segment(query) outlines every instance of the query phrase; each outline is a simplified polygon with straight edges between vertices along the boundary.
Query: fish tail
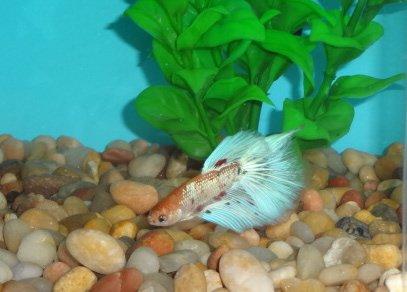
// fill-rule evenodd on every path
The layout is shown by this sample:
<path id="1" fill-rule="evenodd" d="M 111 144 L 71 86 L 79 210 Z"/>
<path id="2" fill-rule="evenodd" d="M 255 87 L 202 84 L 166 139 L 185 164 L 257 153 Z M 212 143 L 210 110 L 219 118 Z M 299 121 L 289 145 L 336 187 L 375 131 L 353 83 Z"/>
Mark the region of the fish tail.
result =
<path id="1" fill-rule="evenodd" d="M 270 218 L 276 219 L 286 212 L 294 207 L 303 186 L 303 169 L 301 161 L 301 156 L 294 140 L 295 131 L 269 136 L 260 140 L 251 147 L 241 158 L 239 162 L 241 169 L 242 176 L 238 183 L 255 202 L 260 211 Z"/>

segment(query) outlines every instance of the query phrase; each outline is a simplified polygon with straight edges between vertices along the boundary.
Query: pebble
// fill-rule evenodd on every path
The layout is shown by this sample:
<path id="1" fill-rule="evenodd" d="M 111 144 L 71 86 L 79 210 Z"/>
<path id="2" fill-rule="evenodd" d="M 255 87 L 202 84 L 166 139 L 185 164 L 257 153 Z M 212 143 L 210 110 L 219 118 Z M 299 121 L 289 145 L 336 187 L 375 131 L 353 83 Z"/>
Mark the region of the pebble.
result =
<path id="1" fill-rule="evenodd" d="M 402 162 L 399 155 L 387 155 L 378 159 L 374 165 L 375 172 L 380 179 L 383 180 L 389 179 L 393 178 L 394 171 L 401 166 L 402 166 Z"/>
<path id="2" fill-rule="evenodd" d="M 219 273 L 213 270 L 206 270 L 205 269 L 204 274 L 206 281 L 206 286 L 207 292 L 211 292 L 217 289 L 222 288 L 223 288 L 223 286 Z"/>
<path id="3" fill-rule="evenodd" d="M 29 227 L 34 228 L 43 229 L 47 229 L 51 230 L 58 231 L 59 227 L 58 221 L 53 217 L 46 212 L 46 211 L 35 208 L 25 211 L 20 217 L 20 219 L 26 223 Z"/>
<path id="4" fill-rule="evenodd" d="M 373 220 L 369 225 L 369 231 L 372 236 L 383 233 L 386 234 L 401 233 L 401 229 L 399 224 L 393 221 L 379 220 Z"/>
<path id="5" fill-rule="evenodd" d="M 381 245 L 363 245 L 366 251 L 367 255 L 367 262 L 377 264 L 383 267 L 384 269 L 397 268 L 401 265 L 402 261 L 402 254 L 400 250 L 397 246 L 389 244 L 383 244 Z"/>
<path id="6" fill-rule="evenodd" d="M 268 275 L 261 264 L 256 258 L 246 251 L 235 249 L 224 254 L 221 259 L 219 265 L 219 273 L 224 284 L 230 291 L 251 291 L 255 292 L 259 291 L 270 292 L 274 291 L 272 280 Z"/>
<path id="7" fill-rule="evenodd" d="M 307 185 L 314 189 L 319 190 L 324 189 L 328 184 L 329 172 L 327 169 L 312 165 L 311 164 L 310 171 L 310 176 L 306 185 Z"/>
<path id="8" fill-rule="evenodd" d="M 151 273 L 153 274 L 144 275 L 144 280 L 147 281 L 153 281 L 159 284 L 167 290 L 165 291 L 172 292 L 174 291 L 174 282 L 173 278 L 172 278 L 166 274 L 162 273 Z"/>
<path id="9" fill-rule="evenodd" d="M 11 137 L 10 137 L 0 144 L 0 148 L 1 148 L 3 153 L 4 153 L 5 160 L 21 160 L 24 158 L 25 152 L 24 146 L 23 142 L 22 142 Z"/>
<path id="10" fill-rule="evenodd" d="M 26 279 L 40 277 L 43 273 L 43 268 L 40 266 L 36 264 L 28 262 L 21 262 L 12 268 L 13 276 L 13 280 L 17 280 L 15 281 Z"/>
<path id="11" fill-rule="evenodd" d="M 36 204 L 35 207 L 37 209 L 42 210 L 46 212 L 51 216 L 55 218 L 58 222 L 59 221 L 67 217 L 68 217 L 68 215 L 65 209 L 55 201 L 44 199 Z"/>
<path id="12" fill-rule="evenodd" d="M 169 160 L 166 169 L 166 177 L 170 179 L 182 176 L 186 171 L 187 169 L 188 155 L 182 153 L 178 155 L 172 155 Z"/>
<path id="13" fill-rule="evenodd" d="M 174 247 L 174 251 L 185 250 L 190 250 L 194 252 L 200 257 L 210 252 L 210 250 L 209 245 L 204 242 L 196 240 L 191 239 L 189 240 L 184 240 L 176 242 Z"/>
<path id="14" fill-rule="evenodd" d="M 354 214 L 353 217 L 358 220 L 368 225 L 373 222 L 376 218 L 376 217 L 372 215 L 369 211 L 365 210 L 360 210 L 360 211 Z"/>
<path id="15" fill-rule="evenodd" d="M 240 233 L 240 236 L 247 240 L 248 243 L 252 246 L 258 246 L 260 242 L 260 235 L 252 228 L 250 229 L 243 231 L 245 232 Z"/>
<path id="16" fill-rule="evenodd" d="M 274 288 L 280 288 L 281 286 L 281 282 L 285 280 L 290 279 L 295 277 L 297 272 L 296 269 L 296 268 L 289 266 L 285 266 L 273 271 L 269 272 L 268 276 L 272 279 Z"/>
<path id="17" fill-rule="evenodd" d="M 400 233 L 396 233 L 392 234 L 376 234 L 372 239 L 370 242 L 373 244 L 391 244 L 400 247 L 402 246 L 402 234 Z"/>
<path id="18" fill-rule="evenodd" d="M 189 234 L 181 230 L 176 229 L 175 225 L 174 228 L 164 229 L 163 230 L 170 235 L 174 242 L 178 242 L 179 241 L 193 239 Z"/>
<path id="19" fill-rule="evenodd" d="M 11 268 L 18 264 L 19 261 L 16 255 L 13 253 L 5 249 L 0 249 L 0 261 L 1 261 L 6 264 Z"/>
<path id="20" fill-rule="evenodd" d="M 79 214 L 70 216 L 65 218 L 58 223 L 60 223 L 60 227 L 63 226 L 69 232 L 82 228 L 86 223 L 95 218 L 98 218 L 98 215 L 95 213 L 82 213 L 84 214 Z"/>
<path id="21" fill-rule="evenodd" d="M 299 220 L 298 215 L 295 213 L 291 213 L 287 220 L 282 221 L 282 222 L 275 225 L 271 225 L 266 228 L 266 237 L 272 240 L 285 240 L 289 235 L 290 237 L 290 231 L 291 225 L 295 222 Z"/>
<path id="22" fill-rule="evenodd" d="M 199 256 L 195 253 L 193 251 L 187 250 L 181 250 L 159 257 L 160 269 L 162 272 L 169 273 L 177 271 L 180 267 L 186 264 L 191 263 L 195 263 L 199 261 Z"/>
<path id="23" fill-rule="evenodd" d="M 97 190 L 90 206 L 90 211 L 93 212 L 101 212 L 110 208 L 114 206 L 115 202 L 112 197 L 110 193 L 105 191 L 104 189 L 99 187 Z"/>
<path id="24" fill-rule="evenodd" d="M 29 226 L 23 221 L 20 219 L 13 219 L 6 222 L 5 223 L 3 228 L 3 232 L 4 240 L 9 251 L 16 253 L 21 242 L 24 236 L 28 234 L 31 230 Z"/>
<path id="25" fill-rule="evenodd" d="M 310 243 L 314 241 L 315 239 L 315 237 L 312 231 L 309 227 L 308 225 L 301 221 L 295 221 L 291 226 L 291 233 L 292 235 L 297 237 L 303 241 L 305 243 Z"/>
<path id="26" fill-rule="evenodd" d="M 368 208 L 374 205 L 382 200 L 386 196 L 381 192 L 375 192 L 371 194 L 367 197 L 367 198 L 365 202 L 365 208 Z"/>
<path id="27" fill-rule="evenodd" d="M 283 241 L 273 241 L 268 247 L 268 249 L 272 251 L 279 259 L 286 259 L 292 255 L 294 251 L 291 246 L 287 243 Z"/>
<path id="28" fill-rule="evenodd" d="M 237 234 L 231 232 L 217 231 L 212 233 L 210 233 L 208 238 L 208 242 L 211 247 L 216 248 L 222 245 L 226 245 L 231 248 L 235 248 L 240 249 L 248 248 L 250 246 L 248 242 L 242 237 Z"/>
<path id="29" fill-rule="evenodd" d="M 307 189 L 302 192 L 302 194 L 301 198 L 303 205 L 303 210 L 312 211 L 320 211 L 322 210 L 324 206 L 324 202 L 317 190 L 311 189 Z"/>
<path id="30" fill-rule="evenodd" d="M 50 233 L 44 230 L 35 230 L 30 233 L 23 238 L 17 252 L 17 257 L 20 261 L 32 263 L 36 264 L 44 268 L 47 265 L 57 258 L 55 241 Z"/>
<path id="31" fill-rule="evenodd" d="M 383 192 L 385 194 L 391 194 L 395 188 L 396 188 L 402 185 L 402 180 L 398 179 L 388 179 L 390 180 L 385 180 L 379 183 L 378 188 L 377 186 L 377 191 Z"/>
<path id="32" fill-rule="evenodd" d="M 129 164 L 129 174 L 133 177 L 153 177 L 153 178 L 157 177 L 164 167 L 166 163 L 166 159 L 164 155 L 160 154 L 144 154 L 146 155 L 139 156 L 132 160 Z"/>
<path id="33" fill-rule="evenodd" d="M 107 274 L 116 272 L 125 266 L 125 256 L 123 250 L 117 241 L 112 237 L 100 231 L 88 229 L 77 229 L 69 234 L 66 240 L 66 245 L 69 252 L 76 260 L 93 271 L 102 274 Z"/>
<path id="34" fill-rule="evenodd" d="M 300 248 L 297 257 L 297 266 L 298 276 L 300 279 L 304 279 L 317 278 L 320 272 L 325 266 L 323 257 L 321 253 L 317 248 L 312 245 L 307 244 Z"/>
<path id="35" fill-rule="evenodd" d="M 133 268 L 126 268 L 118 272 L 107 275 L 99 279 L 96 284 L 91 287 L 90 292 L 137 292 L 143 281 L 143 276 L 137 269 Z"/>
<path id="36" fill-rule="evenodd" d="M 113 224 L 114 224 L 121 221 L 133 219 L 136 215 L 131 209 L 124 205 L 117 205 L 115 206 L 110 208 L 102 212 L 101 215 L 107 219 Z"/>
<path id="37" fill-rule="evenodd" d="M 361 210 L 359 206 L 353 201 L 349 201 L 341 205 L 336 209 L 334 214 L 337 216 L 336 220 L 333 221 L 338 221 L 338 218 L 348 217 L 352 217 L 355 214 Z"/>
<path id="38" fill-rule="evenodd" d="M 79 263 L 69 252 L 66 246 L 66 242 L 64 241 L 58 246 L 57 255 L 59 260 L 65 263 L 71 267 L 75 267 L 79 265 Z"/>
<path id="39" fill-rule="evenodd" d="M 406 290 L 407 288 L 407 283 L 406 285 L 407 279 L 406 274 L 404 273 L 397 273 L 399 274 L 390 275 L 385 281 L 385 285 L 388 289 L 389 291 L 394 292 L 402 292 Z"/>
<path id="40" fill-rule="evenodd" d="M 94 284 L 95 284 L 97 280 L 96 275 L 92 271 L 85 267 L 79 266 L 81 267 L 76 267 L 66 273 L 57 280 L 53 288 L 53 292 L 72 292 L 85 291 L 89 291 Z"/>
<path id="41" fill-rule="evenodd" d="M 111 229 L 112 225 L 107 219 L 100 215 L 96 215 L 97 217 L 90 220 L 82 227 L 86 229 L 91 229 L 98 230 L 107 234 L 109 234 Z"/>
<path id="42" fill-rule="evenodd" d="M 367 284 L 371 283 L 379 279 L 383 271 L 382 267 L 376 264 L 370 263 L 368 263 L 361 266 L 358 271 L 358 276 L 357 278 L 361 281 Z"/>
<path id="43" fill-rule="evenodd" d="M 352 217 L 343 217 L 336 223 L 336 227 L 337 227 L 343 230 L 347 233 L 351 235 L 356 237 L 370 239 L 371 237 L 370 232 L 369 234 L 369 229 L 368 225 Z"/>
<path id="44" fill-rule="evenodd" d="M 268 248 L 261 247 L 255 246 L 257 247 L 250 247 L 246 249 L 244 249 L 254 256 L 260 261 L 266 262 L 270 262 L 278 257 Z"/>
<path id="45" fill-rule="evenodd" d="M 379 179 L 376 174 L 374 168 L 370 165 L 365 165 L 361 167 L 359 171 L 359 177 L 362 182 L 365 183 L 369 181 L 379 181 Z"/>
<path id="46" fill-rule="evenodd" d="M 353 291 L 366 292 L 370 292 L 369 287 L 362 282 L 357 280 L 353 280 L 346 282 L 341 288 L 342 291 Z"/>
<path id="47" fill-rule="evenodd" d="M 328 163 L 328 168 L 332 170 L 334 172 L 338 174 L 344 174 L 346 171 L 346 167 L 343 163 L 341 156 L 332 148 L 325 148 L 323 150 L 326 155 Z"/>
<path id="48" fill-rule="evenodd" d="M 7 282 L 13 278 L 13 274 L 9 266 L 1 260 L 0 261 L 0 284 L 2 284 Z"/>
<path id="49" fill-rule="evenodd" d="M 134 158 L 134 154 L 130 150 L 124 149 L 115 148 L 111 148 L 106 150 L 102 153 L 102 159 L 116 165 L 119 164 L 127 164 Z"/>
<path id="50" fill-rule="evenodd" d="M 0 209 L 4 209 L 7 208 L 7 200 L 4 194 L 0 191 Z"/>
<path id="51" fill-rule="evenodd" d="M 206 278 L 203 272 L 193 264 L 186 264 L 179 269 L 174 278 L 174 288 L 176 292 L 187 292 L 191 291 L 202 292 L 207 292 Z"/>
<path id="52" fill-rule="evenodd" d="M 322 270 L 318 277 L 320 281 L 324 284 L 328 286 L 331 286 L 340 285 L 348 281 L 356 279 L 358 274 L 358 270 L 354 266 L 347 264 L 340 264 L 334 266 L 328 267 Z"/>
<path id="53" fill-rule="evenodd" d="M 140 287 L 139 286 L 138 292 L 167 292 L 167 290 L 160 284 L 151 280 L 145 280 Z"/>
<path id="54" fill-rule="evenodd" d="M 58 175 L 50 174 L 44 174 L 40 175 L 36 175 L 27 177 L 23 181 L 23 187 L 26 194 L 31 193 L 40 194 L 47 198 L 55 194 L 57 194 L 61 187 L 68 183 L 72 182 L 73 180 L 72 178 Z"/>
<path id="55" fill-rule="evenodd" d="M 220 259 L 224 254 L 230 250 L 230 248 L 229 247 L 225 245 L 221 245 L 221 246 L 215 249 L 210 255 L 207 260 L 207 264 L 208 268 L 214 270 L 218 270 L 219 263 Z"/>
<path id="56" fill-rule="evenodd" d="M 370 154 L 352 149 L 346 149 L 342 154 L 342 160 L 344 164 L 347 168 L 350 171 L 354 174 L 358 174 L 362 166 L 368 165 L 372 166 L 376 163 L 377 158 Z"/>
<path id="57" fill-rule="evenodd" d="M 45 292 L 51 292 L 53 287 L 52 283 L 47 280 L 46 279 L 37 277 L 38 278 L 33 278 L 25 279 L 18 282 L 22 283 L 27 284 L 33 287 L 38 291 Z"/>
<path id="58" fill-rule="evenodd" d="M 70 196 L 66 198 L 63 204 L 63 207 L 69 216 L 86 213 L 90 212 L 89 211 L 83 200 L 75 196 Z"/>
<path id="59" fill-rule="evenodd" d="M 210 223 L 203 223 L 205 224 L 200 224 L 190 229 L 188 232 L 190 236 L 197 240 L 203 240 L 209 233 L 213 231 L 214 227 L 214 224 Z"/>
<path id="60" fill-rule="evenodd" d="M 310 212 L 306 214 L 305 215 L 301 220 L 302 221 L 308 225 L 312 231 L 314 235 L 319 235 L 335 227 L 335 223 L 334 222 L 325 212 L 321 211 L 319 212 Z"/>
<path id="61" fill-rule="evenodd" d="M 361 209 L 363 209 L 364 205 L 364 203 L 363 198 L 360 192 L 356 190 L 350 190 L 346 192 L 345 192 L 342 197 L 340 201 L 340 204 L 343 204 L 347 202 L 352 201 L 356 203 L 360 208 Z"/>
<path id="62" fill-rule="evenodd" d="M 330 178 L 328 181 L 328 186 L 331 187 L 348 187 L 350 183 L 349 179 L 347 177 L 343 176 L 335 176 L 337 177 Z"/>
<path id="63" fill-rule="evenodd" d="M 328 166 L 328 160 L 326 154 L 320 149 L 308 149 L 303 152 L 303 159 L 304 159 L 322 168 L 327 168 Z"/>
<path id="64" fill-rule="evenodd" d="M 54 283 L 63 275 L 69 271 L 72 268 L 63 262 L 58 261 L 52 263 L 45 267 L 44 271 L 43 272 L 43 277 L 52 283 Z"/>
<path id="65" fill-rule="evenodd" d="M 139 239 L 134 246 L 135 247 L 130 248 L 128 252 L 132 253 L 136 248 L 144 246 L 149 247 L 154 250 L 157 255 L 160 256 L 173 252 L 174 248 L 174 240 L 167 232 L 159 230 L 154 230 L 148 232 Z"/>
<path id="66" fill-rule="evenodd" d="M 359 242 L 355 241 L 350 245 L 350 246 L 346 248 L 342 254 L 341 261 L 343 263 L 347 264 L 351 264 L 356 267 L 359 267 L 366 262 L 366 253 L 363 247 Z"/>
<path id="67" fill-rule="evenodd" d="M 335 196 L 332 192 L 326 189 L 324 190 L 320 190 L 319 192 L 320 196 L 323 201 L 324 207 L 326 209 L 335 209 L 337 204 Z"/>
<path id="68" fill-rule="evenodd" d="M 128 180 L 123 180 L 113 183 L 110 187 L 110 191 L 115 202 L 126 206 L 133 210 L 137 214 L 143 214 L 149 211 L 158 201 L 158 193 L 154 187 L 150 185 L 143 184 Z"/>
<path id="69" fill-rule="evenodd" d="M 382 219 L 391 221 L 398 222 L 398 217 L 396 211 L 392 208 L 386 204 L 382 203 L 379 203 L 372 208 L 370 212 L 375 216 L 377 217 L 381 217 Z"/>
<path id="70" fill-rule="evenodd" d="M 159 259 L 157 255 L 151 248 L 147 247 L 140 247 L 134 251 L 130 256 L 127 262 L 126 267 L 130 268 L 135 268 L 144 274 L 157 273 L 159 270 L 160 264 Z"/>

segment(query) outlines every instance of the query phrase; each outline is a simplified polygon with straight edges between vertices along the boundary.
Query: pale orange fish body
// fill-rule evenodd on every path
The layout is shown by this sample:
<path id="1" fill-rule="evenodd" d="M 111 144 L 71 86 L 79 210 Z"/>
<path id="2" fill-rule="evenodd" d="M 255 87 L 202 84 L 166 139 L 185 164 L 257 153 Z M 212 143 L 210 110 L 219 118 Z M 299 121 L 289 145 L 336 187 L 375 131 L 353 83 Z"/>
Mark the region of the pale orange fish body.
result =
<path id="1" fill-rule="evenodd" d="M 184 183 L 173 191 L 165 198 L 156 205 L 149 213 L 148 220 L 151 225 L 162 226 L 171 225 L 178 222 L 191 219 L 201 212 L 209 204 L 222 199 L 226 192 L 238 179 L 240 172 L 239 164 L 235 162 L 228 164 L 222 161 L 218 168 L 197 176 Z"/>

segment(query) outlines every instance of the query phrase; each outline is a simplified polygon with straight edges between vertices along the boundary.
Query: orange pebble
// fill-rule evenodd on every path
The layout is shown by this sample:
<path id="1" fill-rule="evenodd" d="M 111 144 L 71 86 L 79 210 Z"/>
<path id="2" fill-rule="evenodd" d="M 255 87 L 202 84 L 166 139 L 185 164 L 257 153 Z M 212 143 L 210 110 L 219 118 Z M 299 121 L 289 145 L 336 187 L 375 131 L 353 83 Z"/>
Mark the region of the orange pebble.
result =
<path id="1" fill-rule="evenodd" d="M 362 196 L 359 191 L 355 190 L 350 190 L 346 192 L 345 193 L 342 197 L 340 203 L 340 205 L 345 203 L 351 201 L 355 202 L 362 210 L 364 206 L 364 201 Z"/>
<path id="2" fill-rule="evenodd" d="M 332 178 L 328 180 L 328 186 L 331 187 L 348 187 L 349 185 L 349 181 L 346 177 L 342 176 L 339 176 Z"/>
<path id="3" fill-rule="evenodd" d="M 323 201 L 317 190 L 311 189 L 307 189 L 302 192 L 302 196 L 303 210 L 310 211 L 319 211 L 323 210 L 324 205 Z"/>
<path id="4" fill-rule="evenodd" d="M 54 262 L 45 267 L 44 271 L 43 272 L 43 277 L 53 283 L 54 283 L 63 275 L 71 269 L 72 268 L 65 263 L 63 262 Z"/>

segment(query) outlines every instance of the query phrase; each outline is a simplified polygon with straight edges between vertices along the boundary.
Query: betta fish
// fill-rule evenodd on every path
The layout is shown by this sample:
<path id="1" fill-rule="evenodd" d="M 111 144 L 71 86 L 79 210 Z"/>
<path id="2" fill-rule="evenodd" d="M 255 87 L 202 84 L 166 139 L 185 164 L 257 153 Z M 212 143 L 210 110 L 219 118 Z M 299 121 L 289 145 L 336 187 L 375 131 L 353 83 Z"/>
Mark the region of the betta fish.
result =
<path id="1" fill-rule="evenodd" d="M 174 190 L 151 210 L 148 216 L 149 224 L 157 226 L 167 226 L 197 217 L 235 231 L 242 232 L 247 229 L 275 223 L 289 211 L 294 209 L 303 185 L 303 174 L 301 160 L 293 141 L 295 131 L 265 137 L 253 132 L 244 131 L 225 138 L 208 158 L 204 164 L 201 174 L 189 180 Z"/>

